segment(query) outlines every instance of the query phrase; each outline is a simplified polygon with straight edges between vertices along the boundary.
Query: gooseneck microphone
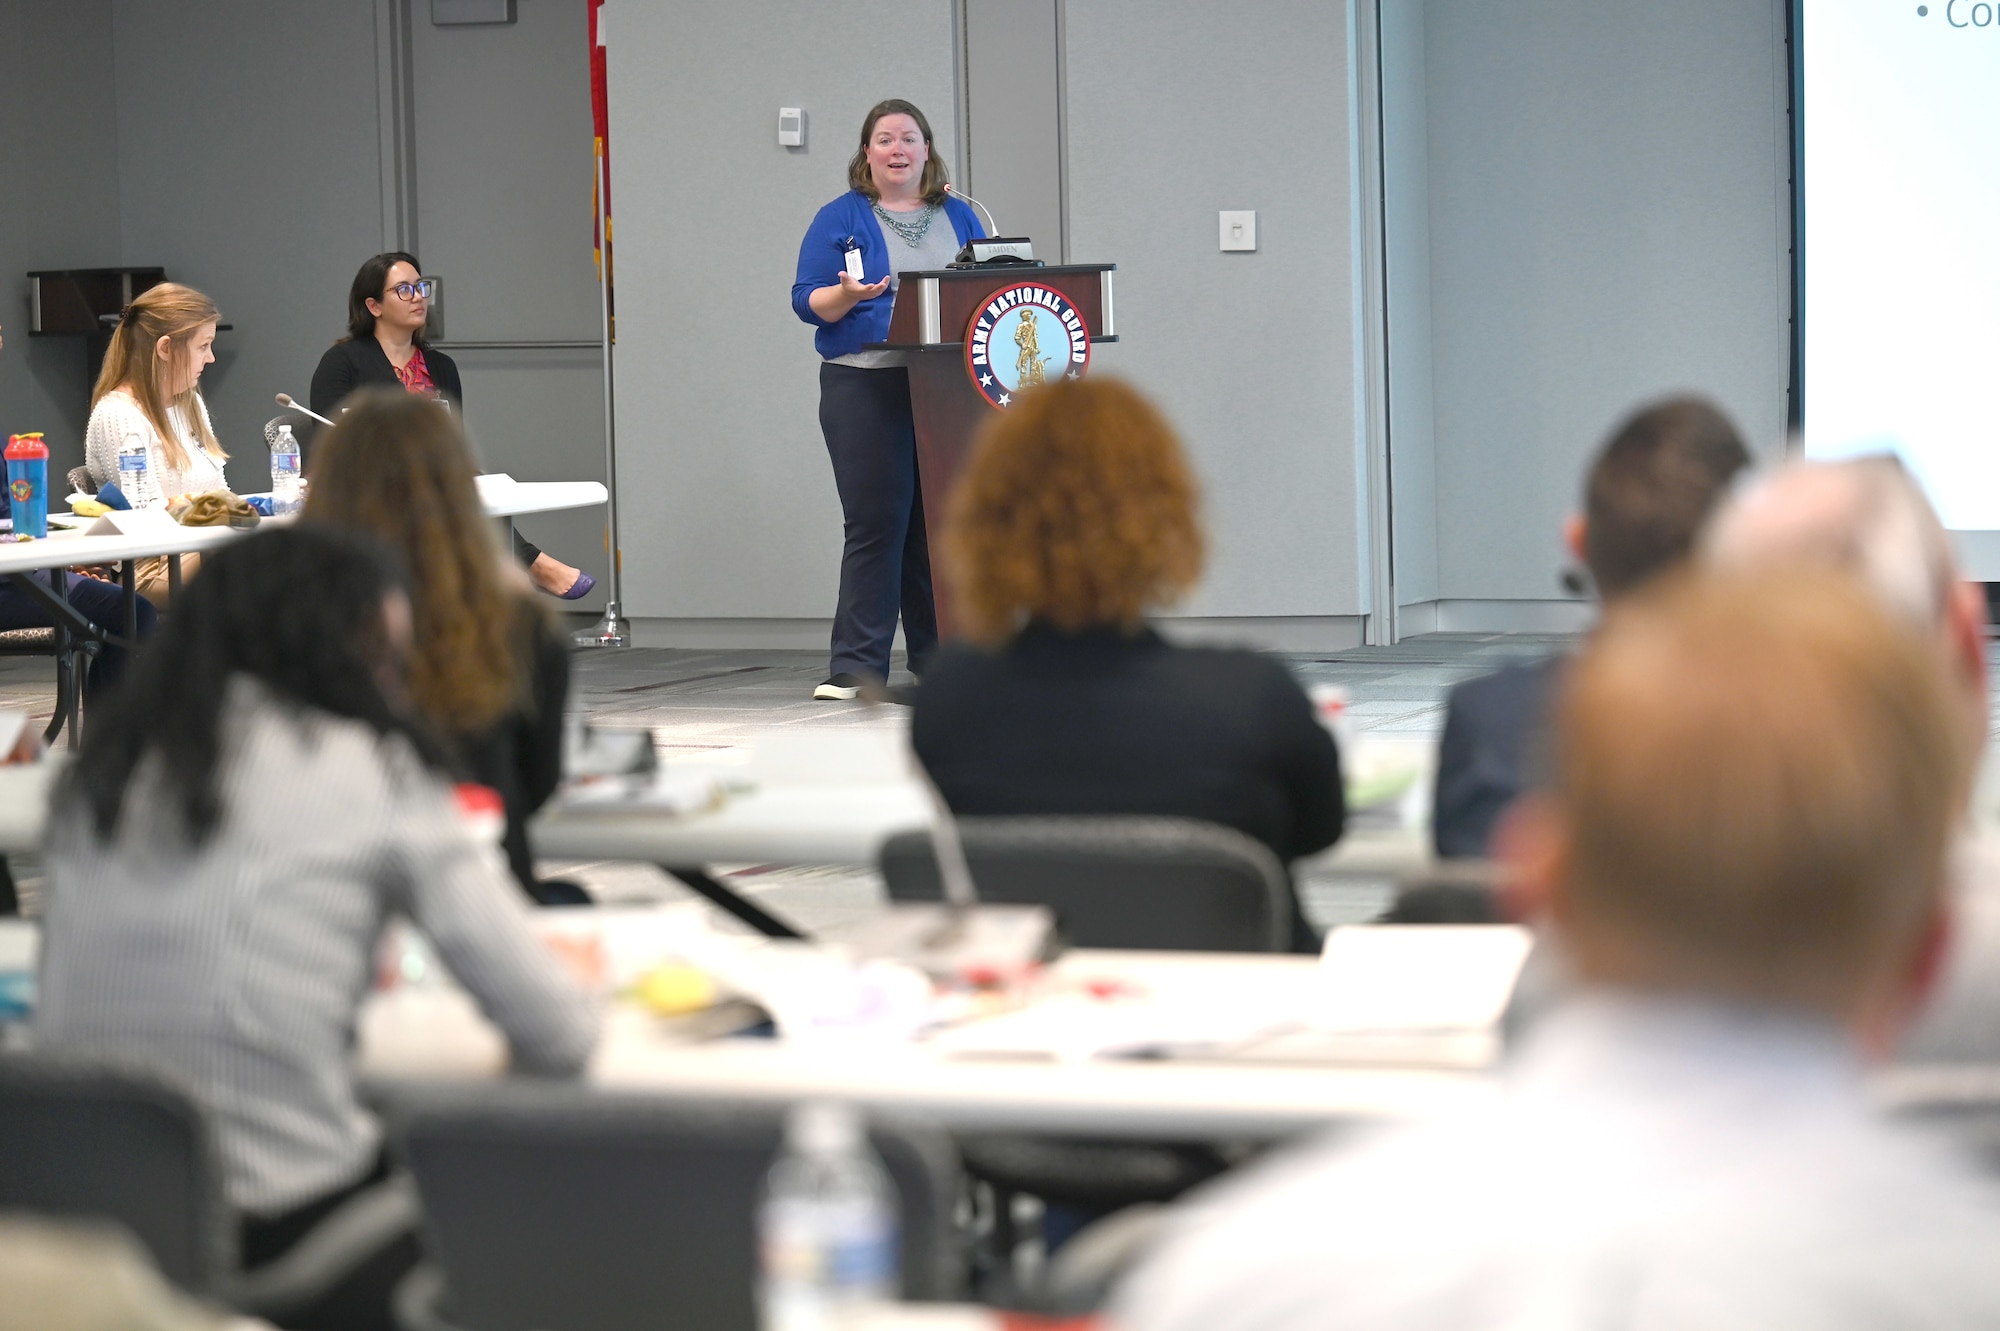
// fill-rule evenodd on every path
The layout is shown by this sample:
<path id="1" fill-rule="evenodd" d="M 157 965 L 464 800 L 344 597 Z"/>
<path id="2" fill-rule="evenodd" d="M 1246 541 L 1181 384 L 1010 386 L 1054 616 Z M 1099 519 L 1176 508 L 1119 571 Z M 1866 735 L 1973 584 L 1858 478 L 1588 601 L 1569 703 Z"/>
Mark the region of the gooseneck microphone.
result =
<path id="1" fill-rule="evenodd" d="M 961 191 L 948 182 L 945 186 L 946 192 L 963 200 L 972 205 L 981 212 L 985 214 L 985 219 L 989 229 L 989 235 L 997 237 L 1000 233 L 997 223 L 988 209 L 982 203 Z"/>
<path id="2" fill-rule="evenodd" d="M 333 422 L 298 403 L 288 393 L 280 392 L 275 395 L 275 402 L 281 407 L 297 411 L 323 424 L 331 426 Z"/>

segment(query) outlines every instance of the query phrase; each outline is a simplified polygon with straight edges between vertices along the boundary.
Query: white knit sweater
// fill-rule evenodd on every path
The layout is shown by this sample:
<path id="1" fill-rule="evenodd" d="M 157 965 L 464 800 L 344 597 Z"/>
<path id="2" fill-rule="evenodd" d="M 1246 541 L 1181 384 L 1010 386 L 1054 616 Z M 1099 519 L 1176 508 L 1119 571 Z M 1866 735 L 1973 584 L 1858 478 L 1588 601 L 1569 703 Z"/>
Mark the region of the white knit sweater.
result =
<path id="1" fill-rule="evenodd" d="M 205 451 L 177 413 L 168 418 L 189 460 L 186 469 L 169 466 L 160 435 L 133 398 L 118 390 L 100 399 L 91 414 L 86 433 L 86 466 L 98 486 L 119 479 L 119 453 L 130 438 L 141 438 L 146 444 L 154 493 L 142 502 L 141 496 L 127 495 L 137 507 L 149 507 L 181 495 L 227 488 L 223 459 Z M 208 421 L 205 403 L 197 393 L 195 402 Z"/>

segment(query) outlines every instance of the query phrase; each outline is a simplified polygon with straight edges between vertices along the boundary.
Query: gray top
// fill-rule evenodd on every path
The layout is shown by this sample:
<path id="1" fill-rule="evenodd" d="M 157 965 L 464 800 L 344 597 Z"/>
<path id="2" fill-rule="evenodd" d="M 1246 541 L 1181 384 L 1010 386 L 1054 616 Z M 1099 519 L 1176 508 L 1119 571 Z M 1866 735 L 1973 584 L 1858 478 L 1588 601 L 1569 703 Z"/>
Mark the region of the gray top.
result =
<path id="1" fill-rule="evenodd" d="M 901 271 L 933 271 L 942 269 L 954 260 L 962 247 L 946 210 L 941 206 L 934 210 L 930 222 L 917 244 L 912 245 L 872 211 L 890 254 L 891 269 L 890 290 L 892 295 L 899 290 Z M 868 368 L 890 368 L 906 365 L 908 356 L 904 352 L 864 349 L 831 359 L 831 363 Z"/>
<path id="2" fill-rule="evenodd" d="M 1872 1116 L 1864 1100 L 1859 1062 L 1843 1032 L 1802 1017 L 1660 997 L 1648 999 L 1598 992 L 1569 1003 L 1538 1024 L 1496 1099 L 1442 1122 L 1283 1153 L 1187 1208 L 1123 1291 L 1114 1323 L 1125 1331 L 1459 1331 L 1466 1328 L 1554 1331 L 1839 1331 L 2000 1327 L 2000 1197 L 1975 1161 Z"/>
<path id="3" fill-rule="evenodd" d="M 374 1161 L 380 1130 L 358 1101 L 350 1066 L 356 1011 L 373 983 L 379 938 L 392 913 L 412 918 L 510 1043 L 516 1070 L 569 1075 L 582 1069 L 596 1041 L 599 1014 L 529 928 L 526 904 L 495 844 L 475 836 L 444 780 L 423 767 L 405 740 L 384 740 L 363 724 L 281 704 L 241 677 L 230 685 L 220 768 L 221 822 L 198 852 L 177 851 L 160 815 L 157 768 L 143 766 L 130 788 L 116 840 L 101 843 L 73 807 L 55 812 L 46 867 L 45 927 L 34 1035 L 40 1047 L 145 1063 L 180 1082 L 202 1102 L 215 1127 L 229 1200 L 249 1213 L 273 1215 L 355 1181 Z"/>

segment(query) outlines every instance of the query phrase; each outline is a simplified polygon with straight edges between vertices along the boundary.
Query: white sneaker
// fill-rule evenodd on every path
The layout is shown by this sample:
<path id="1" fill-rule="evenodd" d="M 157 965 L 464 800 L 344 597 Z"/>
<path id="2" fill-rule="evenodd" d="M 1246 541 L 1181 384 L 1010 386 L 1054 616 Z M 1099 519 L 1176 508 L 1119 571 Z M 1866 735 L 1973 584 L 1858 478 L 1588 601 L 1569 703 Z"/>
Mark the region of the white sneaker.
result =
<path id="1" fill-rule="evenodd" d="M 832 676 L 817 686 L 812 695 L 815 700 L 852 700 L 859 695 L 864 683 L 860 678 L 852 674 L 843 672 Z"/>

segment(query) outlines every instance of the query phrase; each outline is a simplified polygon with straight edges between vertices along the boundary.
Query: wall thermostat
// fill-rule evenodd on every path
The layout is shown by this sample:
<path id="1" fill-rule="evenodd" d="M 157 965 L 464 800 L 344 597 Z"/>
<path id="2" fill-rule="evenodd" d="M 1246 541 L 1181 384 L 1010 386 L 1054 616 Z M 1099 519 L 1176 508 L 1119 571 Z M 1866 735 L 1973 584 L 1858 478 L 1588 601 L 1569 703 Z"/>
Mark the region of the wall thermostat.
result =
<path id="1" fill-rule="evenodd" d="M 803 147 L 805 143 L 805 114 L 802 108 L 781 108 L 779 114 L 778 141 L 781 147 Z"/>
<path id="2" fill-rule="evenodd" d="M 1256 232 L 1256 211 L 1220 211 L 1220 250 L 1225 251 L 1254 251 L 1258 248 Z"/>

